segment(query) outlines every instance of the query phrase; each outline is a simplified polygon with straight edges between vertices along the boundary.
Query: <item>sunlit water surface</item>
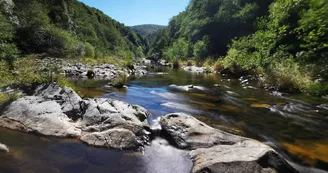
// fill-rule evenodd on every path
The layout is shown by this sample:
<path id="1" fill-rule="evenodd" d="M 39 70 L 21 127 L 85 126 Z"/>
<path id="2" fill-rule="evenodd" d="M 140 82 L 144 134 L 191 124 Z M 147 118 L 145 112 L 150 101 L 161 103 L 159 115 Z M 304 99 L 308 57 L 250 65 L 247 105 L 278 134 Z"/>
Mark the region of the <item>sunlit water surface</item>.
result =
<path id="1" fill-rule="evenodd" d="M 147 76 L 131 80 L 126 89 L 114 89 L 106 86 L 107 81 L 75 81 L 82 95 L 86 97 L 93 97 L 112 98 L 143 106 L 152 113 L 148 120 L 154 127 L 158 118 L 169 113 L 178 112 L 188 113 L 216 128 L 232 133 L 257 139 L 273 147 L 289 161 L 302 172 L 326 172 L 328 168 L 328 100 L 302 95 L 282 96 L 274 96 L 259 88 L 255 83 L 249 82 L 248 89 L 242 86 L 240 80 L 213 74 L 194 74 L 180 70 L 162 69 L 157 69 L 157 72 L 150 72 Z M 112 172 L 179 173 L 186 173 L 190 172 L 192 165 L 187 151 L 179 150 L 169 145 L 166 140 L 158 138 L 152 141 L 151 145 L 147 146 L 144 153 L 132 151 L 121 151 L 99 148 L 93 148 L 74 140 L 35 136 L 0 128 L 0 141 L 10 147 L 10 153 L 6 154 L 0 153 L 0 172 Z M 180 86 L 193 85 L 192 89 Z"/>

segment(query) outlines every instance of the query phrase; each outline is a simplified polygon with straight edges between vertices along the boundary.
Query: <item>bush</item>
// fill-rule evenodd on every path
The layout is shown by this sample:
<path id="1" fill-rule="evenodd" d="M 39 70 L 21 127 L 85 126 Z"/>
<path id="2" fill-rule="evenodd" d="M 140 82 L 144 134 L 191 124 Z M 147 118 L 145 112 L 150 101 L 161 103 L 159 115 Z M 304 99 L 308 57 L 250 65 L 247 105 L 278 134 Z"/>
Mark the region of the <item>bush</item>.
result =
<path id="1" fill-rule="evenodd" d="M 219 71 L 223 70 L 224 69 L 223 60 L 221 59 L 219 59 L 214 63 L 213 70 L 218 72 Z"/>
<path id="2" fill-rule="evenodd" d="M 126 85 L 128 81 L 128 77 L 124 74 L 125 75 L 121 75 L 117 77 L 114 81 L 114 87 L 118 88 L 122 88 Z"/>
<path id="3" fill-rule="evenodd" d="M 92 58 L 96 57 L 95 56 L 95 49 L 91 44 L 87 42 L 86 44 L 85 42 L 85 57 Z"/>
<path id="4" fill-rule="evenodd" d="M 180 66 L 180 64 L 178 60 L 174 60 L 172 64 L 172 66 L 174 69 L 178 69 Z"/>
<path id="5" fill-rule="evenodd" d="M 187 61 L 187 66 L 193 66 L 193 62 L 190 60 Z"/>
<path id="6" fill-rule="evenodd" d="M 95 76 L 95 74 L 94 70 L 90 70 L 92 69 L 88 70 L 86 76 L 89 78 L 94 78 Z"/>
<path id="7" fill-rule="evenodd" d="M 283 88 L 298 89 L 302 90 L 306 88 L 311 82 L 311 79 L 309 75 L 302 71 L 298 63 L 297 63 L 291 58 L 287 58 L 278 62 L 272 62 L 269 67 L 265 72 L 267 80 L 267 82 L 271 83 L 280 87 Z"/>
<path id="8" fill-rule="evenodd" d="M 313 83 L 315 82 L 308 84 L 304 90 L 303 91 L 311 95 L 316 96 L 327 96 L 328 94 L 328 84 L 326 83 Z"/>

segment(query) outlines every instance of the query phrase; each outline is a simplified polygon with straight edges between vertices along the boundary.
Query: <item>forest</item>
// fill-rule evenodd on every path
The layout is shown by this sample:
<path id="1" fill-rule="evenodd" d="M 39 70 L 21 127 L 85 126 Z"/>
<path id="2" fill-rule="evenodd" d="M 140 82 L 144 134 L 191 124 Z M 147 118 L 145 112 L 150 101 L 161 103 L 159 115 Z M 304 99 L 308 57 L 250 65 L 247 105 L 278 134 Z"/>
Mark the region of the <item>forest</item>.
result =
<path id="1" fill-rule="evenodd" d="M 176 16 L 171 19 L 168 26 L 160 31 L 152 43 L 150 53 L 157 53 L 162 57 L 170 60 L 174 62 L 193 60 L 199 63 L 209 65 L 217 70 L 228 69 L 234 73 L 244 72 L 246 71 L 258 75 L 266 85 L 274 86 L 281 90 L 286 90 L 300 91 L 315 95 L 328 95 L 328 89 L 327 81 L 328 77 L 327 57 L 328 53 L 328 30 L 327 26 L 328 22 L 328 1 L 324 0 L 271 0 L 267 1 L 253 0 L 192 0 L 185 11 Z"/>
<path id="2" fill-rule="evenodd" d="M 19 54 L 40 54 L 44 53 L 50 56 L 61 57 L 96 57 L 101 58 L 107 56 L 115 55 L 128 58 L 136 57 L 143 57 L 146 50 L 146 42 L 144 38 L 134 32 L 128 27 L 112 19 L 99 10 L 87 6 L 75 0 L 14 0 L 11 4 L 5 1 L 1 1 L 1 11 L 0 15 L 1 21 L 1 37 L 1 59 L 10 59 L 14 58 Z"/>

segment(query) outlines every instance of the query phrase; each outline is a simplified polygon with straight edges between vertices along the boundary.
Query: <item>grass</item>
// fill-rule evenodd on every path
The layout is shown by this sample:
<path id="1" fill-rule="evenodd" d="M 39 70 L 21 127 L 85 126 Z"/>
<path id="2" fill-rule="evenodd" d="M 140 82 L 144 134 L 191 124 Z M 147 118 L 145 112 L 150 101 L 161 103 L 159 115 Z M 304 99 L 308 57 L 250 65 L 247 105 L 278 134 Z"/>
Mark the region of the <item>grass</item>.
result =
<path id="1" fill-rule="evenodd" d="M 26 86 L 26 87 L 31 86 L 35 84 L 48 83 L 56 82 L 58 84 L 63 87 L 65 86 L 70 87 L 74 89 L 74 85 L 70 82 L 62 75 L 60 75 L 59 67 L 55 64 L 51 64 L 45 65 L 38 64 L 34 57 L 27 57 L 14 61 L 14 69 L 10 70 L 8 66 L 5 62 L 0 62 L 0 87 L 11 85 L 15 85 L 23 87 Z"/>
<path id="2" fill-rule="evenodd" d="M 0 93 L 0 115 L 2 112 L 9 104 L 18 99 L 18 94 L 14 92 L 15 93 Z"/>

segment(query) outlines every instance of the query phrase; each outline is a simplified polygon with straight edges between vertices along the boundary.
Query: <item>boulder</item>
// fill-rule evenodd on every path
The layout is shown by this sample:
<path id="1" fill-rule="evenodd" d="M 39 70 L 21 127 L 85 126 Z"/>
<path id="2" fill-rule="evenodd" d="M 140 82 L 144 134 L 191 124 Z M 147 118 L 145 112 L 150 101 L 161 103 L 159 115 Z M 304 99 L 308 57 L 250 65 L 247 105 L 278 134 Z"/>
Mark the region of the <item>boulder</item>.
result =
<path id="1" fill-rule="evenodd" d="M 42 85 L 37 88 L 32 96 L 25 96 L 11 103 L 0 117 L 0 126 L 12 129 L 17 130 L 45 135 L 61 137 L 72 137 L 79 138 L 83 141 L 91 145 L 97 146 L 108 147 L 118 149 L 136 149 L 149 142 L 150 128 L 147 119 L 149 112 L 140 106 L 127 104 L 127 103 L 112 99 L 92 99 L 82 100 L 81 97 L 70 88 L 66 87 L 63 88 L 54 83 L 46 85 Z"/>
<path id="2" fill-rule="evenodd" d="M 8 107 L 0 118 L 0 126 L 5 127 L 16 130 L 20 130 L 26 132 L 30 132 L 44 135 L 48 135 L 62 137 L 76 137 L 80 136 L 81 132 L 75 125 L 67 115 L 63 113 L 61 106 L 56 101 L 46 100 L 44 98 L 33 96 L 26 96 L 15 101 Z"/>
<path id="3" fill-rule="evenodd" d="M 293 173 L 298 172 L 291 166 L 278 154 L 274 150 L 268 146 L 257 141 L 249 139 L 236 143 L 232 145 L 218 145 L 208 148 L 201 148 L 190 152 L 189 154 L 194 163 L 192 173 L 202 173 L 206 172 L 211 173 L 241 173 L 239 172 L 248 173 L 286 173 L 284 172 Z"/>
<path id="4" fill-rule="evenodd" d="M 149 142 L 149 134 L 148 130 L 150 129 L 147 119 L 149 112 L 140 106 L 132 105 L 117 100 L 109 99 L 90 99 L 84 101 L 83 105 L 85 105 L 85 111 L 81 124 L 83 132 L 81 140 L 91 145 L 100 146 L 105 146 L 118 149 L 127 148 L 125 149 L 137 148 Z"/>
<path id="5" fill-rule="evenodd" d="M 182 67 L 183 70 L 195 73 L 213 73 L 213 71 L 205 67 L 190 66 L 186 66 Z"/>
<path id="6" fill-rule="evenodd" d="M 162 132 L 176 147 L 184 149 L 189 149 L 193 150 L 189 154 L 194 164 L 192 169 L 192 173 L 237 173 L 241 172 L 248 173 L 274 173 L 278 172 L 282 173 L 287 172 L 298 172 L 286 162 L 282 156 L 277 153 L 270 147 L 258 141 L 239 136 L 233 135 L 211 127 L 193 117 L 192 116 L 180 113 L 173 113 L 165 116 L 161 118 L 160 123 L 162 130 Z"/>
<path id="7" fill-rule="evenodd" d="M 246 138 L 230 134 L 217 129 L 211 127 L 191 116 L 186 114 L 180 113 L 175 113 L 173 114 L 169 114 L 161 118 L 160 123 L 162 130 L 168 137 L 172 143 L 176 145 L 176 147 L 183 149 L 189 149 L 206 148 L 221 144 L 232 145 L 240 141 L 246 140 Z"/>
<path id="8" fill-rule="evenodd" d="M 9 151 L 9 150 L 7 146 L 1 143 L 0 144 L 0 151 L 8 153 Z"/>

